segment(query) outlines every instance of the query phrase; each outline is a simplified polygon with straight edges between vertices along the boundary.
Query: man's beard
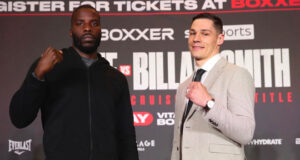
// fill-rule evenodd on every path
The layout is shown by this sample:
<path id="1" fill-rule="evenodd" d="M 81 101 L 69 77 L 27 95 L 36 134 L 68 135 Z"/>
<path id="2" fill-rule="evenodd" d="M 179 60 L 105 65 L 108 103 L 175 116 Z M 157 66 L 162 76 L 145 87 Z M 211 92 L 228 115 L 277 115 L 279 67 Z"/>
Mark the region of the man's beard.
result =
<path id="1" fill-rule="evenodd" d="M 73 42 L 74 46 L 80 50 L 82 52 L 86 54 L 90 54 L 95 53 L 97 49 L 100 44 L 101 38 L 101 34 L 97 37 L 92 36 L 94 37 L 94 41 L 90 43 L 94 43 L 93 44 L 92 46 L 88 46 L 86 47 L 82 45 L 81 40 L 83 36 L 81 37 L 76 36 L 74 33 L 72 34 Z"/>

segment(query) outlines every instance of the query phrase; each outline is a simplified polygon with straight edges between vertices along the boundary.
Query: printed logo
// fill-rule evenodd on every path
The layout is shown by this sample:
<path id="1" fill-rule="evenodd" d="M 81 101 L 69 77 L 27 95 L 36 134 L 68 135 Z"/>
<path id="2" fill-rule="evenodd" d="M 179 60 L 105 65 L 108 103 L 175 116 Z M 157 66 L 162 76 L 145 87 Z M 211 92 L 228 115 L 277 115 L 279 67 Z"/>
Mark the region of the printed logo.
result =
<path id="1" fill-rule="evenodd" d="M 300 138 L 296 138 L 295 140 L 295 144 L 298 145 L 300 145 Z"/>
<path id="2" fill-rule="evenodd" d="M 146 126 L 150 125 L 153 121 L 153 117 L 151 113 L 147 112 L 135 112 L 133 113 L 134 119 L 134 126 Z"/>
<path id="3" fill-rule="evenodd" d="M 223 27 L 224 33 L 225 35 L 224 40 L 253 40 L 254 38 L 254 25 L 252 24 L 246 24 L 242 25 L 226 25 Z"/>
<path id="4" fill-rule="evenodd" d="M 144 40 L 147 41 L 157 41 L 170 40 L 174 40 L 174 29 L 172 28 L 147 28 L 141 29 L 137 28 L 127 29 L 123 28 L 121 29 L 115 28 L 110 30 L 106 29 L 102 29 L 101 32 L 102 37 L 101 40 L 104 41 L 109 41 L 107 40 L 116 41 L 125 41 L 129 40 L 134 41 Z"/>
<path id="5" fill-rule="evenodd" d="M 15 154 L 20 155 L 24 153 L 26 151 L 31 151 L 31 147 L 32 139 L 28 139 L 30 140 L 22 141 L 18 141 L 8 140 L 9 144 L 8 152 L 12 152 L 12 150 Z"/>
<path id="6" fill-rule="evenodd" d="M 173 126 L 175 122 L 174 117 L 175 119 L 175 115 L 174 112 L 161 112 L 159 113 L 158 111 L 157 115 L 158 119 L 157 117 L 157 125 L 160 126 Z"/>
<path id="7" fill-rule="evenodd" d="M 237 8 L 246 9 L 250 8 L 253 9 L 260 9 L 264 7 L 272 8 L 285 7 L 299 6 L 299 1 L 295 0 L 296 1 L 291 0 L 290 3 L 285 2 L 287 1 L 281 0 L 246 0 L 231 0 L 231 7 L 234 9 L 239 9 Z"/>
<path id="8" fill-rule="evenodd" d="M 281 139 L 254 139 L 248 144 L 251 145 L 282 145 L 282 141 L 284 140 Z"/>
<path id="9" fill-rule="evenodd" d="M 142 152 L 146 150 L 146 148 L 155 147 L 155 140 L 142 140 L 138 142 L 137 143 L 137 147 L 138 151 L 142 151 Z"/>
<path id="10" fill-rule="evenodd" d="M 255 38 L 254 31 L 254 25 L 252 24 L 239 24 L 237 25 L 224 25 L 223 28 L 224 32 L 223 32 L 225 36 L 224 35 L 224 40 L 253 40 Z M 189 30 L 184 30 L 185 38 L 189 38 Z"/>
<path id="11" fill-rule="evenodd" d="M 121 72 L 126 76 L 131 76 L 132 75 L 131 72 L 131 65 L 120 65 L 119 68 L 120 72 Z"/>

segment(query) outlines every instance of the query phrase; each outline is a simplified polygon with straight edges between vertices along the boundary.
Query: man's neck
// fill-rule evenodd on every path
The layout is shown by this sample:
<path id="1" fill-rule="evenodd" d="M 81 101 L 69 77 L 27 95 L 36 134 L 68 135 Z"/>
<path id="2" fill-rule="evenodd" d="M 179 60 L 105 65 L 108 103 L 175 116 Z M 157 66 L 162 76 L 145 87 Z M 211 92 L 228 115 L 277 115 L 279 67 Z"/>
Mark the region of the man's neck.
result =
<path id="1" fill-rule="evenodd" d="M 85 58 L 90 59 L 96 60 L 98 57 L 97 56 L 97 52 L 96 51 L 93 53 L 87 54 L 81 51 L 77 48 L 74 46 L 73 47 L 80 56 Z"/>
<path id="2" fill-rule="evenodd" d="M 213 57 L 219 53 L 216 53 L 212 55 L 211 56 L 206 58 L 207 59 L 197 59 L 199 60 L 195 59 L 196 65 L 199 69 L 200 68 L 209 60 Z"/>

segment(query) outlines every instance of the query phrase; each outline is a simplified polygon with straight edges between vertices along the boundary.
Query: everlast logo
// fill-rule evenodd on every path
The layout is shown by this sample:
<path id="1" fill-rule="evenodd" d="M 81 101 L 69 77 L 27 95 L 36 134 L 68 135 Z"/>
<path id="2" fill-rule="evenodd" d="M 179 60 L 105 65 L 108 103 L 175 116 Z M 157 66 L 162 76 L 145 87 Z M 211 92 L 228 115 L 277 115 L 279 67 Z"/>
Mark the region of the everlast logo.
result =
<path id="1" fill-rule="evenodd" d="M 14 151 L 14 153 L 18 154 L 16 155 L 20 155 L 22 154 L 26 151 L 31 151 L 31 145 L 32 139 L 30 139 L 26 141 L 18 141 L 8 140 L 9 142 L 9 147 L 8 152 Z"/>

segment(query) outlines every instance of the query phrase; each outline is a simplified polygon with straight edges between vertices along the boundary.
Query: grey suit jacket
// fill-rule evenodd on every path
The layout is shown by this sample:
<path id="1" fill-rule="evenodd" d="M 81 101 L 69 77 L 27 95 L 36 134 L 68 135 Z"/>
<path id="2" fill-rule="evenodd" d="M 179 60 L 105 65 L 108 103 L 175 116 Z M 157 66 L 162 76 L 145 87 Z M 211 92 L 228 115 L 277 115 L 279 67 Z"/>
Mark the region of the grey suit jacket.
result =
<path id="1" fill-rule="evenodd" d="M 215 99 L 215 106 L 207 112 L 203 110 L 203 108 L 194 104 L 191 109 L 184 124 L 182 139 L 182 160 L 242 160 L 245 158 L 244 149 L 244 145 L 248 143 L 253 137 L 255 128 L 254 109 L 254 101 L 255 89 L 252 77 L 247 70 L 232 64 L 228 63 L 225 59 L 221 58 L 208 74 L 203 84 L 207 89 L 211 96 Z M 179 160 L 179 155 L 181 151 L 180 144 L 180 129 L 181 121 L 186 104 L 186 91 L 188 86 L 192 80 L 192 76 L 180 84 L 176 94 L 175 111 L 175 119 L 172 155 L 171 160 Z"/>

